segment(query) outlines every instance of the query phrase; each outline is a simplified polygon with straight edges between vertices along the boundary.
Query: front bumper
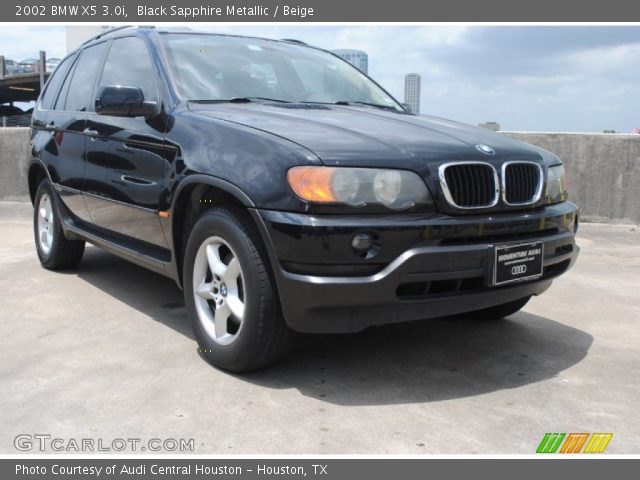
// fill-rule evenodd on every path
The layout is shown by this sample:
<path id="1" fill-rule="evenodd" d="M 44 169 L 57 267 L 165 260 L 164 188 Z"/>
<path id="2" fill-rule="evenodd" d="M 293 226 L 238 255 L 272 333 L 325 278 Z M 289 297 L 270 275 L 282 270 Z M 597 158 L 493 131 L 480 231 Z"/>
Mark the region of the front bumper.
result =
<path id="1" fill-rule="evenodd" d="M 578 208 L 569 201 L 533 211 L 494 215 L 450 217 L 439 214 L 382 216 L 316 216 L 260 210 L 255 211 L 271 258 L 285 320 L 293 330 L 308 333 L 338 333 L 357 332 L 370 326 L 457 314 L 505 303 L 527 296 L 541 294 L 551 285 L 552 279 L 568 270 L 574 263 L 579 251 L 573 238 L 578 216 Z M 543 240 L 543 276 L 537 279 L 501 286 L 491 286 L 495 245 L 517 244 L 537 240 Z M 351 238 L 358 232 L 367 232 L 376 237 L 380 247 L 378 255 L 369 259 L 358 257 L 351 247 Z"/>

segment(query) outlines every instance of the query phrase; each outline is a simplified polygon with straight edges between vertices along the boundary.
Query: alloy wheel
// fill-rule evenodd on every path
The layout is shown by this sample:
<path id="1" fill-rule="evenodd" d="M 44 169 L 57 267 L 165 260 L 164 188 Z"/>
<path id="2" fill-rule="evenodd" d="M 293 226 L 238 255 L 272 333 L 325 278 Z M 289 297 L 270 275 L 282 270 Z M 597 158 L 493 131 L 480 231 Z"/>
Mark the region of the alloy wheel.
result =
<path id="1" fill-rule="evenodd" d="M 37 223 L 38 231 L 38 240 L 39 246 L 43 254 L 49 255 L 52 247 L 54 234 L 54 215 L 50 196 L 45 192 L 40 199 L 38 207 L 38 219 Z"/>
<path id="2" fill-rule="evenodd" d="M 213 236 L 206 239 L 200 246 L 196 255 L 193 273 L 193 284 L 195 304 L 199 321 L 209 337 L 216 343 L 220 345 L 228 345 L 234 342 L 242 329 L 245 309 L 244 298 L 244 286 L 242 269 L 237 256 L 225 240 L 217 236 Z"/>

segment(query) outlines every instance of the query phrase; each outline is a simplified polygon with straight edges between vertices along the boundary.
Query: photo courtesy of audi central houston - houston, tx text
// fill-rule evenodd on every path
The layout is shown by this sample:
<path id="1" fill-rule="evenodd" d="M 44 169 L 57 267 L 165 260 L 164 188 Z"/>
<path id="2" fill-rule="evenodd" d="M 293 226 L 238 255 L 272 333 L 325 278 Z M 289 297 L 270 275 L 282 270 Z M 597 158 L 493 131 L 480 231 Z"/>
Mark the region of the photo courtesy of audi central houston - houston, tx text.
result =
<path id="1" fill-rule="evenodd" d="M 212 12 L 174 20 L 167 2 L 148 2 L 151 9 L 165 4 L 166 14 L 137 13 L 144 21 L 102 19 L 93 23 L 4 23 L 0 30 L 0 433 L 0 453 L 25 461 L 15 478 L 78 475 L 74 460 L 158 457 L 139 471 L 104 470 L 102 478 L 165 476 L 205 478 L 211 475 L 317 477 L 337 472 L 328 461 L 338 455 L 406 457 L 516 455 L 538 463 L 538 459 L 632 456 L 639 452 L 640 304 L 640 24 L 318 23 L 322 10 L 306 1 L 305 17 L 270 20 L 256 9 L 245 23 L 210 23 Z M 48 472 L 32 473 L 28 459 L 46 459 Z M 211 465 L 195 455 L 219 457 Z"/>

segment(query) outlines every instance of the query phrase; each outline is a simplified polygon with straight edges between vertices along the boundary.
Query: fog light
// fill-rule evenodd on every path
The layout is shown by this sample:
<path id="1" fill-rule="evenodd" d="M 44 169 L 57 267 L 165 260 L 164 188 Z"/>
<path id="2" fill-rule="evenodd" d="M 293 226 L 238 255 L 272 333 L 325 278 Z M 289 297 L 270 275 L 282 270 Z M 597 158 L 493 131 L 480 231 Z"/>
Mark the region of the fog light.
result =
<path id="1" fill-rule="evenodd" d="M 369 249 L 373 246 L 374 240 L 372 236 L 368 233 L 358 233 L 353 236 L 352 242 L 352 247 L 357 251 L 363 252 Z"/>
<path id="2" fill-rule="evenodd" d="M 356 254 L 364 258 L 372 258 L 378 254 L 381 248 L 377 239 L 377 235 L 364 232 L 361 232 L 354 235 L 351 242 L 351 246 Z"/>

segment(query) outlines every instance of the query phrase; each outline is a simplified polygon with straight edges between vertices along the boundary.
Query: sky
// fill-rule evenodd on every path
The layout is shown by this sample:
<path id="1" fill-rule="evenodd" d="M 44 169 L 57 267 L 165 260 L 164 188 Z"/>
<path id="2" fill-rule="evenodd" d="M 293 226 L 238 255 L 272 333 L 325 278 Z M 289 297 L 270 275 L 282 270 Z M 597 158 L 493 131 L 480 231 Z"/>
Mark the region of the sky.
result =
<path id="1" fill-rule="evenodd" d="M 213 26 L 196 26 L 201 30 L 276 38 L 295 38 L 326 49 L 349 48 L 364 50 L 369 54 L 369 74 L 399 100 L 404 101 L 404 74 L 418 73 L 422 76 L 421 113 L 476 124 L 487 121 L 497 121 L 503 130 L 528 131 L 599 132 L 610 129 L 624 133 L 640 127 L 640 26 L 632 26 L 381 26 L 239 25 L 226 24 Z M 40 49 L 47 50 L 49 58 L 66 54 L 66 32 L 63 26 L 4 26 L 0 31 L 0 54 L 18 61 L 35 56 Z"/>

